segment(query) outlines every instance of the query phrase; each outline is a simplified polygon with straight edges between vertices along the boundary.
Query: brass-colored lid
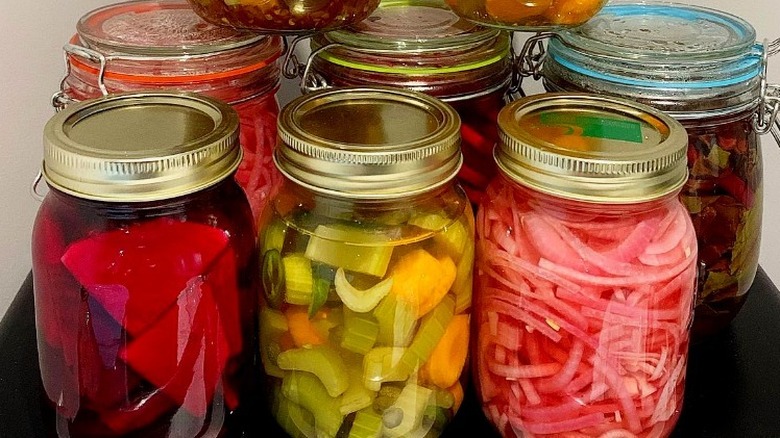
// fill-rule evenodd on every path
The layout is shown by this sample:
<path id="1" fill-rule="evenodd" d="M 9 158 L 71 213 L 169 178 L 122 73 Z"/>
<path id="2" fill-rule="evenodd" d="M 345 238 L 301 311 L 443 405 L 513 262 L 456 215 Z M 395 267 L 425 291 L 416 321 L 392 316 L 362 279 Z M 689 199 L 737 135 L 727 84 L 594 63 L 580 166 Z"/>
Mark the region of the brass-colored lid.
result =
<path id="1" fill-rule="evenodd" d="M 687 133 L 681 124 L 663 113 L 648 106 L 622 99 L 585 94 L 547 93 L 518 100 L 503 108 L 498 117 L 501 141 L 495 152 L 496 162 L 503 173 L 518 183 L 551 195 L 587 202 L 612 203 L 634 203 L 656 199 L 677 191 L 687 179 Z"/>
<path id="2" fill-rule="evenodd" d="M 280 145 L 275 151 L 274 159 L 281 172 L 294 181 L 317 192 L 355 199 L 383 199 L 416 194 L 431 190 L 448 182 L 456 175 L 462 163 L 460 148 L 460 118 L 452 107 L 432 97 L 413 91 L 384 87 L 357 87 L 351 88 L 327 89 L 298 97 L 283 108 L 278 121 Z"/>
<path id="3" fill-rule="evenodd" d="M 111 202 L 140 202 L 168 199 L 188 194 L 208 187 L 231 175 L 237 167 L 242 156 L 238 141 L 238 115 L 230 106 L 215 99 L 192 93 L 166 92 L 145 92 L 116 94 L 71 105 L 50 119 L 44 130 L 43 174 L 48 184 L 59 190 L 80 198 Z"/>

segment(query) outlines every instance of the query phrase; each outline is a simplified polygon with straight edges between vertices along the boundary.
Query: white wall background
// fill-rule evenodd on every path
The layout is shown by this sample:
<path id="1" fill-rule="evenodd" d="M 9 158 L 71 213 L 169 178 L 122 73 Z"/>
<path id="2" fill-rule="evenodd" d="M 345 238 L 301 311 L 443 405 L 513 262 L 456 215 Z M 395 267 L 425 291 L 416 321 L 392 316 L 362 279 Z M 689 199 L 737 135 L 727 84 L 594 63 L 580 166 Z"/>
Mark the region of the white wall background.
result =
<path id="1" fill-rule="evenodd" d="M 40 166 L 42 128 L 53 112 L 49 103 L 51 95 L 56 91 L 64 70 L 61 47 L 75 31 L 75 23 L 83 14 L 99 6 L 115 3 L 120 0 L 79 0 L 12 3 L 8 0 L 4 0 L 0 20 L 0 29 L 5 29 L 0 54 L 0 139 L 0 276 L 0 317 L 5 312 L 31 268 L 30 247 L 31 225 L 39 204 L 30 194 L 30 184 Z M 765 193 L 764 233 L 761 250 L 761 264 L 775 282 L 780 282 L 780 210 L 780 150 L 767 135 L 764 139 Z M 776 0 L 677 0 L 683 2 L 719 9 L 739 15 L 753 24 L 760 40 L 780 38 L 780 14 Z M 780 84 L 780 54 L 770 64 L 770 81 Z M 296 86 L 288 81 L 282 91 L 282 101 L 286 101 L 297 92 Z"/>

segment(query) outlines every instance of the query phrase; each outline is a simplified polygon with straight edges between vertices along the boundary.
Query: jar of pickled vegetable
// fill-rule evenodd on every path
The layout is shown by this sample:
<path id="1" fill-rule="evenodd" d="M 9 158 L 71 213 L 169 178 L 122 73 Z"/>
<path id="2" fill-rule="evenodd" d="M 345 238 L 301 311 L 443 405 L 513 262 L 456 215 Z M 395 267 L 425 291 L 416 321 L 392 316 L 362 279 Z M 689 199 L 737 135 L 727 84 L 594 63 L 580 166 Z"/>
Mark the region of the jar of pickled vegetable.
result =
<path id="1" fill-rule="evenodd" d="M 236 429 L 239 416 L 256 388 L 257 292 L 256 238 L 250 208 L 244 193 L 232 177 L 240 163 L 237 114 L 223 102 L 193 94 L 150 92 L 141 94 L 118 94 L 74 104 L 53 117 L 45 127 L 43 173 L 49 188 L 36 217 L 32 238 L 32 254 L 39 361 L 45 397 L 56 412 L 56 435 L 63 437 L 190 437 L 219 436 Z"/>
<path id="2" fill-rule="evenodd" d="M 473 214 L 468 199 L 454 178 L 461 164 L 458 115 L 451 107 L 421 93 L 384 87 L 326 89 L 296 98 L 282 110 L 279 122 L 280 143 L 274 159 L 286 179 L 261 220 L 262 288 L 260 318 L 260 351 L 274 417 L 291 436 L 409 437 L 438 435 L 457 411 L 463 398 L 468 354 L 472 271 L 474 257 Z"/>
<path id="3" fill-rule="evenodd" d="M 594 19 L 579 28 L 559 32 L 549 42 L 542 70 L 545 88 L 552 91 L 582 91 L 627 98 L 653 106 L 671 115 L 684 125 L 689 135 L 688 163 L 691 176 L 680 195 L 692 218 L 699 244 L 699 293 L 693 332 L 697 340 L 726 327 L 743 305 L 757 270 L 761 236 L 763 175 L 759 132 L 767 132 L 772 123 L 765 108 L 765 47 L 756 44 L 754 28 L 742 19 L 716 10 L 686 5 L 650 2 L 632 3 L 611 3 Z"/>
<path id="4" fill-rule="evenodd" d="M 446 0 L 447 4 L 459 15 L 474 22 L 489 26 L 518 31 L 539 31 L 578 26 L 591 18 L 606 5 L 607 0 L 461 0 Z"/>
<path id="5" fill-rule="evenodd" d="M 507 101 L 512 75 L 512 59 L 510 53 L 510 37 L 506 32 L 485 28 L 463 20 L 446 8 L 445 4 L 438 0 L 393 0 L 384 2 L 367 20 L 344 29 L 328 32 L 312 38 L 311 47 L 312 53 L 303 71 L 302 86 L 304 93 L 325 87 L 385 85 L 425 92 L 452 105 L 460 115 L 464 164 L 458 176 L 471 201 L 476 204 L 484 193 L 484 189 L 497 172 L 491 151 L 498 140 L 496 124 L 497 113 Z"/>
<path id="6" fill-rule="evenodd" d="M 631 101 L 580 94 L 543 94 L 516 101 L 503 109 L 498 119 L 502 141 L 495 152 L 500 174 L 491 184 L 476 217 L 477 248 L 474 310 L 476 347 L 473 353 L 478 397 L 487 416 L 503 436 L 668 437 L 681 411 L 694 302 L 697 248 L 691 219 L 677 196 L 687 177 L 685 131 L 677 121 L 651 108 Z"/>
<path id="7" fill-rule="evenodd" d="M 280 57 L 282 50 L 282 38 L 264 36 L 213 26 L 200 19 L 184 0 L 143 0 L 108 5 L 85 14 L 77 23 L 77 33 L 64 48 L 69 70 L 52 102 L 59 110 L 69 103 L 116 92 L 169 89 L 203 93 L 227 102 L 238 111 L 240 118 L 240 142 L 245 156 L 235 176 L 247 195 L 255 217 L 260 215 L 272 187 L 282 179 L 272 163 L 271 151 L 276 142 L 276 121 L 279 109 L 276 93 L 280 85 Z"/>
<path id="8" fill-rule="evenodd" d="M 189 0 L 192 7 L 203 19 L 219 26 L 225 26 L 265 33 L 294 34 L 302 34 L 339 28 L 365 19 L 378 5 L 381 0 L 212 0 Z"/>

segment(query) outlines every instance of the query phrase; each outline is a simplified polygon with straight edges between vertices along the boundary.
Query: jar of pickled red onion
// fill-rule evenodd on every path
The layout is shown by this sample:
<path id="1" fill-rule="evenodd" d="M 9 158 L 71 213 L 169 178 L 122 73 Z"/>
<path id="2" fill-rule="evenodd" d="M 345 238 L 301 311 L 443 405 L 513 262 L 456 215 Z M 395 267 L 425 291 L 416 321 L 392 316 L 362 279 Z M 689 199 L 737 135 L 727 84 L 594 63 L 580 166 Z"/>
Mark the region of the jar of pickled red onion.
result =
<path id="1" fill-rule="evenodd" d="M 149 92 L 138 94 L 116 94 L 70 105 L 46 123 L 42 172 L 49 189 L 38 212 L 33 228 L 32 253 L 39 362 L 45 398 L 54 411 L 57 437 L 191 437 L 218 436 L 241 429 L 239 418 L 256 390 L 255 345 L 257 337 L 256 247 L 254 225 L 248 200 L 233 178 L 242 156 L 238 141 L 238 116 L 231 107 L 219 101 L 192 93 Z"/>
<path id="2" fill-rule="evenodd" d="M 61 84 L 61 90 L 53 97 L 53 103 L 58 110 L 69 103 L 116 92 L 168 89 L 203 93 L 231 104 L 240 113 L 240 142 L 245 155 L 235 176 L 246 193 L 254 214 L 258 217 L 274 184 L 281 178 L 272 163 L 271 152 L 276 140 L 276 121 L 279 109 L 276 93 L 280 85 L 280 57 L 282 50 L 282 39 L 210 25 L 197 16 L 185 0 L 143 0 L 108 5 L 85 14 L 77 23 L 77 33 L 64 48 L 68 72 Z"/>
<path id="3" fill-rule="evenodd" d="M 425 94 L 389 87 L 353 87 L 316 91 L 293 100 L 281 111 L 279 123 L 280 143 L 274 159 L 286 179 L 261 219 L 262 295 L 260 315 L 260 351 L 273 417 L 290 436 L 384 436 L 388 437 L 439 436 L 460 407 L 467 378 L 472 271 L 474 257 L 473 216 L 471 205 L 455 178 L 461 163 L 458 115 L 451 107 Z"/>
<path id="4" fill-rule="evenodd" d="M 685 131 L 677 121 L 651 108 L 624 100 L 581 94 L 551 94 L 520 99 L 501 110 L 498 122 L 502 140 L 495 155 L 501 174 L 491 183 L 476 218 L 477 249 L 473 330 L 476 348 L 472 351 L 477 393 L 484 412 L 503 436 L 645 436 L 669 436 L 681 411 L 695 288 L 697 246 L 691 219 L 677 196 L 687 178 Z"/>
<path id="5" fill-rule="evenodd" d="M 680 195 L 692 218 L 698 241 L 700 266 L 699 293 L 693 331 L 694 340 L 701 340 L 726 328 L 744 304 L 758 267 L 761 238 L 763 199 L 763 172 L 760 134 L 768 132 L 780 106 L 780 98 L 766 91 L 778 87 L 766 84 L 767 58 L 780 49 L 780 40 L 770 44 L 757 44 L 755 29 L 743 19 L 721 11 L 697 6 L 650 1 L 631 1 L 611 2 L 593 19 L 581 27 L 560 31 L 550 39 L 541 69 L 545 88 L 550 91 L 585 92 L 625 98 L 647 104 L 665 112 L 681 122 L 688 132 L 688 161 L 690 177 Z"/>
<path id="6" fill-rule="evenodd" d="M 509 33 L 480 26 L 458 17 L 441 2 L 434 0 L 393 0 L 381 2 L 379 7 L 368 19 L 345 28 L 313 36 L 311 44 L 311 55 L 306 66 L 301 67 L 303 92 L 328 87 L 365 86 L 377 85 L 393 86 L 427 93 L 453 106 L 461 118 L 461 150 L 464 157 L 464 164 L 457 178 L 474 204 L 478 203 L 488 182 L 497 174 L 491 151 L 498 140 L 496 124 L 497 114 L 509 98 L 513 70 Z"/>

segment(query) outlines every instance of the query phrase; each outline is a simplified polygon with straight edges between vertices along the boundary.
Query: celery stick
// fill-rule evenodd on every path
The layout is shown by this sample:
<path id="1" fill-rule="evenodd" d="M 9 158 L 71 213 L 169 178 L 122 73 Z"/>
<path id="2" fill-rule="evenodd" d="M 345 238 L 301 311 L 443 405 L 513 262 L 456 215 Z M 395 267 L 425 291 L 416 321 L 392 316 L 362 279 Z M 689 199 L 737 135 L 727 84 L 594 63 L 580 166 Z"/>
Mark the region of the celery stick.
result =
<path id="1" fill-rule="evenodd" d="M 260 334 L 259 332 L 261 361 L 267 375 L 280 378 L 283 377 L 283 370 L 277 366 L 277 362 L 278 356 L 281 352 L 281 348 L 278 342 L 282 335 L 288 331 L 287 321 L 285 317 L 282 313 L 269 308 L 262 308 L 260 312 Z"/>
<path id="2" fill-rule="evenodd" d="M 383 427 L 382 422 L 382 417 L 371 409 L 364 409 L 357 412 L 351 429 L 348 438 L 377 438 L 381 436 Z"/>
<path id="3" fill-rule="evenodd" d="M 263 257 L 261 277 L 263 290 L 267 301 L 270 306 L 274 308 L 279 308 L 284 298 L 284 290 L 285 284 L 284 268 L 279 251 L 275 249 L 270 249 L 264 253 Z"/>
<path id="4" fill-rule="evenodd" d="M 293 438 L 310 438 L 316 436 L 316 431 L 314 426 L 315 422 L 314 416 L 310 412 L 293 402 L 283 395 L 279 394 L 277 397 L 278 402 L 278 406 L 275 417 L 280 426 Z"/>
<path id="5" fill-rule="evenodd" d="M 455 299 L 450 295 L 446 295 L 442 300 L 434 309 L 423 317 L 419 328 L 411 344 L 407 349 L 401 359 L 401 365 L 405 372 L 411 373 L 417 370 L 428 358 L 444 334 L 448 325 L 454 316 Z"/>
<path id="6" fill-rule="evenodd" d="M 285 301 L 291 304 L 302 305 L 309 305 L 312 299 L 313 281 L 311 265 L 311 261 L 303 255 L 298 253 L 293 253 L 282 258 L 282 263 L 284 271 L 285 283 Z"/>
<path id="7" fill-rule="evenodd" d="M 379 332 L 379 326 L 374 317 L 370 314 L 354 312 L 346 307 L 344 310 L 344 329 L 340 346 L 345 349 L 359 354 L 364 355 L 374 346 Z"/>
<path id="8" fill-rule="evenodd" d="M 364 385 L 368 388 L 375 391 L 380 390 L 382 382 L 406 381 L 409 377 L 409 370 L 401 366 L 400 360 L 404 355 L 406 349 L 399 347 L 376 347 L 369 351 L 365 356 L 363 360 L 363 373 Z"/>
<path id="9" fill-rule="evenodd" d="M 318 437 L 322 433 L 329 437 L 335 437 L 340 428 L 343 418 L 339 410 L 339 405 L 336 398 L 329 396 L 326 389 L 317 377 L 307 372 L 294 371 L 286 373 L 282 383 L 282 394 L 293 402 L 311 412 L 314 418 L 314 424 Z"/>
<path id="10" fill-rule="evenodd" d="M 379 277 L 384 277 L 392 255 L 393 249 L 387 236 L 352 227 L 331 225 L 318 225 L 310 239 L 305 251 L 307 258 L 351 271 L 359 272 Z"/>
<path id="11" fill-rule="evenodd" d="M 433 239 L 434 243 L 439 247 L 456 262 L 460 259 L 467 246 L 471 245 L 473 238 L 462 220 L 454 220 L 440 214 L 432 213 L 416 216 L 410 219 L 409 224 L 434 232 Z"/>
<path id="12" fill-rule="evenodd" d="M 339 408 L 342 415 L 346 415 L 363 409 L 372 406 L 376 393 L 365 387 L 363 383 L 362 372 L 359 365 L 354 365 L 348 366 L 349 380 L 349 385 L 346 391 L 341 395 Z"/>
<path id="13" fill-rule="evenodd" d="M 345 363 L 337 351 L 332 347 L 323 344 L 306 348 L 295 348 L 280 353 L 277 359 L 278 366 L 284 370 L 306 371 L 315 375 L 322 383 L 331 397 L 335 397 L 343 393 L 349 385 L 348 375 Z"/>
<path id="14" fill-rule="evenodd" d="M 419 386 L 410 382 L 404 387 L 395 403 L 383 413 L 384 436 L 392 438 L 406 437 L 421 426 L 426 409 L 431 404 L 433 396 L 433 391 L 427 388 Z M 400 414 L 400 422 L 397 420 Z"/>
<path id="15" fill-rule="evenodd" d="M 373 313 L 376 318 L 379 325 L 379 331 L 376 343 L 387 346 L 402 347 L 407 346 L 411 342 L 417 323 L 416 313 L 397 300 L 394 294 L 388 294 L 375 308 Z"/>
<path id="16" fill-rule="evenodd" d="M 466 247 L 463 256 L 457 264 L 456 271 L 456 276 L 451 289 L 454 292 L 456 301 L 455 306 L 455 313 L 458 314 L 464 312 L 471 307 L 473 282 L 473 269 L 475 249 L 473 244 L 469 243 Z"/>

